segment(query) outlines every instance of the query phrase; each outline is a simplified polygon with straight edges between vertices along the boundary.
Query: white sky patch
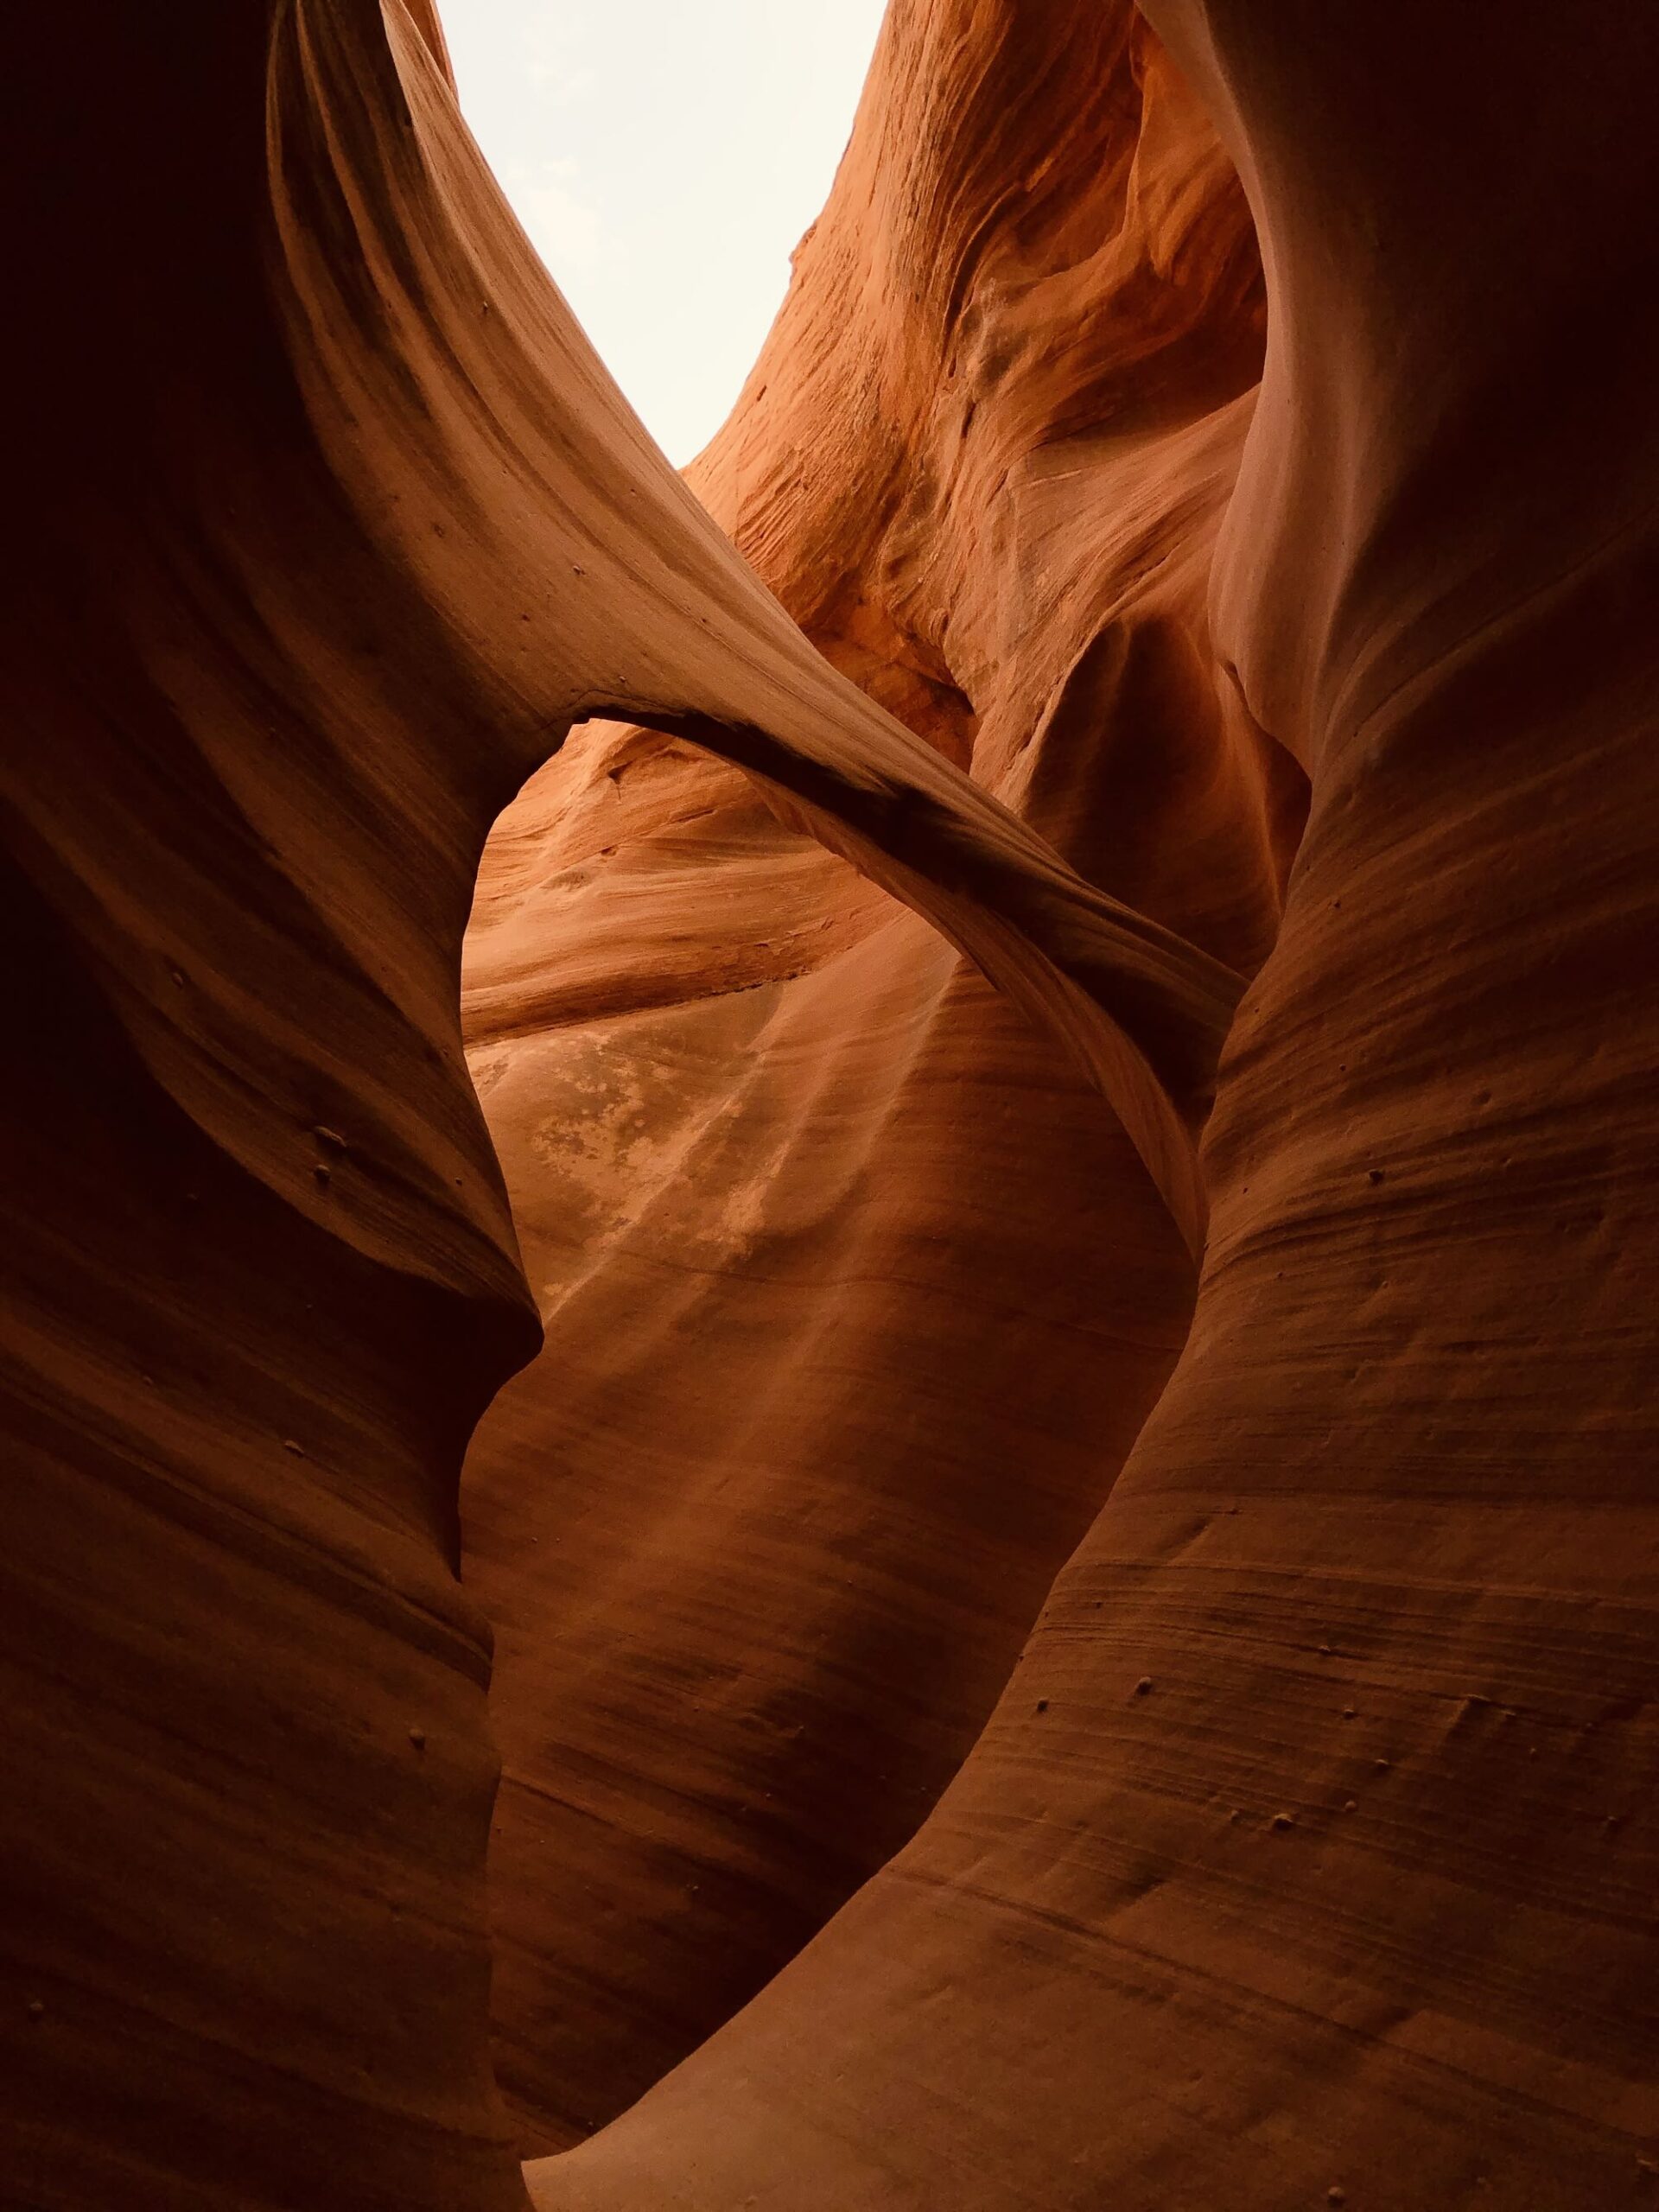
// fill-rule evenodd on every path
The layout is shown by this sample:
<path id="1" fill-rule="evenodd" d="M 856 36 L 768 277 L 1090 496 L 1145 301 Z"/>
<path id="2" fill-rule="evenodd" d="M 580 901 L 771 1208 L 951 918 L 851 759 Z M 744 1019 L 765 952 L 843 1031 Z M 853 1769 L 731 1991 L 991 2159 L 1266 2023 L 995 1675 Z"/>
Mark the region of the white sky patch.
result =
<path id="1" fill-rule="evenodd" d="M 556 106 L 564 106 L 592 92 L 596 83 L 595 72 L 583 57 L 588 26 L 578 6 L 531 5 L 531 0 L 522 0 L 518 10 L 489 6 L 489 0 L 452 0 L 452 6 L 486 19 L 493 15 L 510 16 L 516 12 L 524 17 L 522 39 L 526 67 L 539 92 Z"/>
<path id="2" fill-rule="evenodd" d="M 601 263 L 604 238 L 603 223 L 597 209 L 582 198 L 575 161 L 544 162 L 537 169 L 521 166 L 500 179 L 521 222 L 546 266 L 563 271 L 567 285 L 575 276 L 586 276 L 597 270 Z"/>
<path id="3" fill-rule="evenodd" d="M 789 254 L 823 205 L 848 137 L 886 4 L 883 0 L 440 0 L 464 112 L 527 232 L 614 376 L 672 462 L 683 466 L 720 427 L 753 362 L 787 285 Z"/>

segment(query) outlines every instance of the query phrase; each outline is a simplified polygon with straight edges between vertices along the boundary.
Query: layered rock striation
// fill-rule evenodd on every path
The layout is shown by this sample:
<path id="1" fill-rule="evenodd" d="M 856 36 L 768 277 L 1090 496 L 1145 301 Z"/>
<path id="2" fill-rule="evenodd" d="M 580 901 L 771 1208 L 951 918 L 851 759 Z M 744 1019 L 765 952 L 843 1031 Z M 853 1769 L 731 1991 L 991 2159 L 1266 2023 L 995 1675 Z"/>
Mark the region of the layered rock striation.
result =
<path id="1" fill-rule="evenodd" d="M 742 2015 L 588 2148 L 532 2171 L 539 2204 L 1026 2206 L 1606 2206 L 1656 2186 L 1656 1946 L 1653 1068 L 1654 816 L 1654 420 L 1643 389 L 1655 327 L 1646 305 L 1656 41 L 1626 13 L 1584 27 L 1547 8 L 1509 12 L 1499 54 L 1482 26 L 1412 10 L 1262 11 L 1178 0 L 1147 10 L 1226 139 L 1252 199 L 1268 283 L 1268 356 L 1211 575 L 1212 683 L 1306 770 L 1312 801 L 1278 931 L 1228 1040 L 1204 1154 L 1213 1211 L 1191 1334 L 1096 1522 L 1061 1573 L 993 1719 L 920 1832 Z"/>
<path id="2" fill-rule="evenodd" d="M 499 1628 L 494 1715 L 506 1766 L 494 1842 L 499 2072 L 535 2142 L 573 2140 L 622 2107 L 758 1989 L 915 1827 L 982 1728 L 1054 1575 L 1094 1517 L 1185 1337 L 1194 1268 L 1136 1151 L 1062 1052 L 931 931 L 775 817 L 747 780 L 657 734 L 591 723 L 520 794 L 486 848 L 467 946 L 463 1019 L 548 1334 L 545 1352 L 496 1402 L 467 1463 L 467 1580 Z M 830 203 L 798 257 L 790 298 L 733 419 L 688 479 L 821 652 L 1047 837 L 1088 880 L 1247 975 L 1271 945 L 1306 791 L 1301 772 L 1215 685 L 1204 593 L 1262 359 L 1261 270 L 1240 188 L 1196 101 L 1133 11 L 982 11 L 951 4 L 894 14 Z"/>
<path id="3" fill-rule="evenodd" d="M 1656 1344 L 1653 238 L 1659 31 L 1638 10 L 1468 11 L 1232 1 L 899 0 L 832 199 L 734 420 L 683 485 L 634 423 L 524 241 L 460 120 L 429 0 L 180 0 L 161 16 L 111 4 L 23 22 L 3 152 L 15 208 L 0 865 L 10 963 L 0 1268 L 7 1780 L 0 1820 L 0 2202 L 32 2212 L 453 2212 L 1235 2206 L 1600 2212 L 1656 2186 Z M 493 1620 L 506 1768 L 488 1898 Z"/>

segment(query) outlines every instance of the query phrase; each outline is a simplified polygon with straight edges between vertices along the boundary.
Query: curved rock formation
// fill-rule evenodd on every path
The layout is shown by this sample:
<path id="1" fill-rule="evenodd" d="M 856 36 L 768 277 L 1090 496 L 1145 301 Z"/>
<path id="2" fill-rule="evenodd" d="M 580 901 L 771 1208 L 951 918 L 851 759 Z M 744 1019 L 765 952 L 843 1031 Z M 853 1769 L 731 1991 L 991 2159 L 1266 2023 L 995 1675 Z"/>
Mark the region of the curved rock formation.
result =
<path id="1" fill-rule="evenodd" d="M 1503 32 L 1417 9 L 1275 10 L 1169 0 L 1149 9 L 1231 141 L 1264 238 L 1272 311 L 1268 368 L 1216 569 L 1217 642 L 1251 715 L 1306 765 L 1313 804 L 1281 930 L 1230 1041 L 1205 1153 L 1215 1209 L 1192 1336 L 1099 1520 L 1063 1574 L 991 1725 L 920 1834 L 734 2023 L 588 2147 L 533 2171 L 545 2207 L 1135 2206 L 1592 2207 L 1642 2200 L 1658 2183 L 1656 1758 L 1654 1058 L 1654 645 L 1649 624 L 1656 481 L 1647 278 L 1659 38 L 1624 13 L 1586 25 L 1552 8 L 1506 10 Z"/>
<path id="2" fill-rule="evenodd" d="M 549 1337 L 543 1357 L 498 1400 L 468 1460 L 467 1576 L 499 1632 L 493 1710 L 505 1764 L 494 1860 L 500 2073 L 535 2141 L 558 2145 L 614 2114 L 752 1994 L 912 1832 L 982 1728 L 1053 1577 L 1091 1521 L 1185 1335 L 1192 1277 L 1139 1161 L 1057 1052 L 928 931 L 771 817 L 748 784 L 658 738 L 595 725 L 531 783 L 491 839 L 469 938 L 464 1021 Z M 892 22 L 832 200 L 801 253 L 791 297 L 734 418 L 690 479 L 819 650 L 1052 839 L 1093 883 L 1248 973 L 1272 944 L 1300 773 L 1216 694 L 1204 607 L 1209 556 L 1261 366 L 1261 280 L 1243 194 L 1197 105 L 1130 10 L 1016 19 L 948 5 Z M 1011 101 L 1010 40 L 1026 63 Z"/>
<path id="3" fill-rule="evenodd" d="M 893 10 L 852 156 L 770 351 L 698 482 L 759 575 L 639 432 L 536 265 L 458 120 L 429 0 L 111 0 L 25 19 L 14 52 L 12 425 L 0 890 L 12 955 L 0 1281 L 10 1515 L 0 1623 L 10 1749 L 0 1833 L 0 2197 L 30 2212 L 506 2212 L 526 2197 L 490 2063 L 483 1857 L 493 1786 L 486 1615 L 457 1581 L 459 1460 L 480 1409 L 537 1338 L 504 1181 L 467 1080 L 456 1006 L 462 930 L 489 825 L 576 721 L 593 726 L 509 814 L 480 893 L 470 1013 L 550 1349 L 492 1414 L 474 1486 L 476 1578 L 501 1607 L 516 1784 L 501 1841 L 506 2050 L 531 2109 L 568 2136 L 723 2013 L 915 1828 L 752 2002 L 594 2139 L 528 2172 L 549 2212 L 1350 2206 L 1603 2212 L 1656 2187 L 1655 1182 L 1652 131 L 1659 22 L 1518 0 L 1504 12 L 1148 0 L 1165 53 L 1116 4 L 910 0 Z M 527 1798 L 561 1789 L 558 1880 L 601 1873 L 658 1957 L 627 1973 L 628 1931 L 562 1935 Z M 549 1988 L 580 1993 L 593 2060 L 580 2083 L 537 2036 Z M 1260 400 L 1253 249 L 1199 102 L 1242 176 L 1262 242 L 1269 329 Z M 977 1726 L 1054 1567 L 1080 1535 L 986 1728 Z"/>
<path id="4" fill-rule="evenodd" d="M 604 704 L 687 727 L 773 781 L 801 816 L 970 947 L 1118 1102 L 1192 1238 L 1201 1226 L 1190 1137 L 1237 983 L 1225 965 L 1096 890 L 811 652 L 638 430 L 531 257 L 457 120 L 435 37 L 398 6 L 245 3 L 32 22 L 17 64 L 29 99 L 7 144 L 17 206 L 60 167 L 65 117 L 92 150 L 18 253 L 9 416 L 18 435 L 5 678 L 16 736 L 5 764 L 5 901 L 16 959 L 7 1119 L 7 1414 L 18 1492 L 4 1632 L 16 1738 L 6 1815 L 5 2168 L 30 2203 L 497 2205 L 521 2196 L 488 2065 L 480 1873 L 494 1767 L 482 1711 L 489 1634 L 454 1582 L 456 1464 L 479 1408 L 535 1340 L 506 1205 L 461 1058 L 455 1002 L 460 936 L 487 824 L 575 715 Z"/>

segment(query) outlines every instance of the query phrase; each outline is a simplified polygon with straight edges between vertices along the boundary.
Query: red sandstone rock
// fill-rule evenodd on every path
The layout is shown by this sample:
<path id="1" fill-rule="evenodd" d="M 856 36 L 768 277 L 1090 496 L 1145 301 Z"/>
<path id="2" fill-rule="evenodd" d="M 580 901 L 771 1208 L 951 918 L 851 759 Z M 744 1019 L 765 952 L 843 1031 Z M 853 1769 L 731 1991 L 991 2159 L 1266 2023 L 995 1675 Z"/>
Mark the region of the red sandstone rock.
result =
<path id="1" fill-rule="evenodd" d="M 1215 582 L 1216 643 L 1251 715 L 1307 766 L 1313 801 L 1281 928 L 1230 1040 L 1205 1153 L 1215 1209 L 1192 1337 L 1096 1526 L 1061 1576 L 994 1720 L 921 1833 L 734 2023 L 588 2148 L 534 2170 L 537 2202 L 550 2207 L 1156 2207 L 1599 2208 L 1637 2198 L 1659 2120 L 1655 1796 L 1654 1217 L 1654 842 L 1653 416 L 1636 362 L 1650 359 L 1655 32 L 1629 11 L 1506 10 L 1503 29 L 1424 10 L 1169 3 L 1152 9 L 1239 156 L 1265 240 L 1273 340 Z"/>
<path id="2" fill-rule="evenodd" d="M 4 2173 L 53 2205 L 505 2205 L 520 2190 L 488 2067 L 481 1870 L 494 1764 L 482 1711 L 489 1634 L 454 1582 L 456 1464 L 479 1408 L 535 1338 L 499 1175 L 462 1066 L 454 1001 L 460 936 L 487 824 L 578 712 L 652 712 L 763 772 L 823 833 L 939 919 L 1095 1072 L 1126 1114 L 1192 1237 L 1202 1220 L 1190 1141 L 1236 986 L 1228 968 L 1090 887 L 815 655 L 639 433 L 533 262 L 460 127 L 433 49 L 397 8 L 244 5 L 32 21 L 16 64 L 25 97 L 6 149 L 20 207 L 51 177 L 60 196 L 17 252 L 7 413 L 17 435 L 7 613 L 6 913 L 16 974 L 7 1099 L 6 1392 L 16 1495 L 3 1632 L 12 1739 L 5 1812 Z M 65 118 L 92 153 L 62 175 Z"/>
<path id="3" fill-rule="evenodd" d="M 467 1437 L 536 1328 L 502 1181 L 466 1077 L 456 1014 L 461 934 L 489 824 L 567 729 L 592 727 L 503 827 L 479 903 L 470 1009 L 551 1347 L 493 1414 L 474 1480 L 479 1584 L 493 1577 L 510 1649 L 502 1713 L 523 1787 L 586 1760 L 617 1818 L 607 1879 L 671 1955 L 630 1981 L 622 1940 L 563 1937 L 521 1804 L 503 1829 L 505 1991 L 543 1974 L 621 1993 L 583 2091 L 614 2099 L 635 2032 L 662 2064 L 912 1826 L 912 1838 L 743 2012 L 586 2146 L 531 2173 L 549 2209 L 1459 2206 L 1602 2212 L 1652 2182 L 1656 1838 L 1651 383 L 1657 28 L 1638 10 L 1155 0 L 1188 90 L 1126 12 L 936 0 L 895 9 L 837 198 L 731 429 L 696 480 L 760 582 L 643 438 L 535 266 L 460 127 L 425 0 L 35 11 L 20 29 L 5 150 L 18 224 L 7 359 L 4 938 L 10 954 L 0 1306 L 9 1513 L 0 1805 L 0 2188 L 20 2208 L 505 2212 L 525 2201 L 488 2062 L 485 1613 L 457 1585 L 456 1483 Z M 661 1776 L 704 1794 L 664 1840 L 670 1889 L 699 1854 L 721 1880 L 712 1923 L 652 1895 L 642 1808 Z M 804 826 L 941 929 L 1009 1001 L 780 826 Z M 1253 266 L 1211 114 L 1254 205 L 1270 340 L 1255 411 Z M 1052 1566 L 1081 1536 L 987 1726 L 964 1751 Z M 510 2013 L 508 2051 L 535 2108 L 569 2126 Z M 1000 1354 L 982 1277 L 1010 1285 L 1025 1362 Z M 681 753 L 689 739 L 738 763 L 780 820 Z M 916 1764 L 913 1802 L 871 1770 L 869 1730 Z M 698 1386 L 680 1328 L 694 1310 L 727 1387 Z M 918 1676 L 901 1726 L 875 1710 L 895 1657 Z M 731 1656 L 724 1711 L 670 1700 Z M 719 1212 L 694 1212 L 667 1168 L 683 1147 Z M 518 1536 L 569 1539 L 568 1564 L 509 1556 Z M 661 1280 L 725 1236 L 677 1306 Z M 1007 1466 L 1042 1488 L 1042 1516 L 1012 1512 Z M 735 1972 L 698 1988 L 711 1924 Z M 1203 1246 L 1190 1335 L 1180 1241 Z M 779 1809 L 738 1829 L 751 1774 Z"/>
<path id="4" fill-rule="evenodd" d="M 506 1764 L 493 1854 L 499 2071 L 536 2143 L 569 2141 L 613 2114 L 752 1994 L 912 1833 L 980 1731 L 1055 1574 L 1094 1516 L 1185 1332 L 1192 1273 L 1140 1162 L 1058 1053 L 928 931 L 768 816 L 747 783 L 676 744 L 596 725 L 535 778 L 491 839 L 468 941 L 465 1023 L 549 1340 L 476 1440 L 464 1495 L 469 1581 L 499 1630 L 493 1716 Z M 889 29 L 834 197 L 798 257 L 791 296 L 736 416 L 690 478 L 819 649 L 1046 833 L 1090 879 L 1247 971 L 1271 944 L 1300 772 L 1216 702 L 1203 603 L 1213 527 L 1230 486 L 1260 359 L 1260 274 L 1238 186 L 1194 104 L 1132 15 L 1052 12 L 1011 100 L 1004 47 L 958 8 L 931 8 Z M 1007 175 L 1045 149 L 1040 181 L 1011 200 Z"/>

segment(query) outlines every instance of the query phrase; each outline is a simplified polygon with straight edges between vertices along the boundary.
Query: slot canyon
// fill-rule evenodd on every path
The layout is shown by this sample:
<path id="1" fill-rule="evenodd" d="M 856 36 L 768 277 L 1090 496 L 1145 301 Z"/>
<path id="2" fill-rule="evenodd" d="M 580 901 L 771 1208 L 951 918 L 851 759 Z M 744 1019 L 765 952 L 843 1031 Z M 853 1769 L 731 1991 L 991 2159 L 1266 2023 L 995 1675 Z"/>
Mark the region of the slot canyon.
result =
<path id="1" fill-rule="evenodd" d="M 537 259 L 463 121 L 434 0 L 33 0 L 12 27 L 0 856 L 6 971 L 1 1248 L 0 2209 L 35 2212 L 1640 2212 L 1659 2192 L 1659 17 L 1637 0 L 891 0 L 843 159 L 734 412 L 683 474 L 652 443 Z"/>

